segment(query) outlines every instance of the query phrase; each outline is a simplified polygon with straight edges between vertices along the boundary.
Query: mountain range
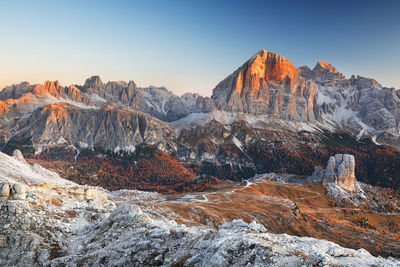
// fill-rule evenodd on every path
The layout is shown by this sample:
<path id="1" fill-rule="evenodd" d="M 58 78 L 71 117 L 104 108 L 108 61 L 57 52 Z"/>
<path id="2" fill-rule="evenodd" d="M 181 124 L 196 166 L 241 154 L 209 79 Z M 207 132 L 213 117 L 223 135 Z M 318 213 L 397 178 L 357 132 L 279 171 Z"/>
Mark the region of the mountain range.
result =
<path id="1" fill-rule="evenodd" d="M 400 248 L 400 158 L 399 123 L 400 91 L 382 86 L 375 80 L 357 76 L 347 78 L 331 65 L 323 61 L 318 62 L 312 70 L 309 66 L 296 67 L 283 56 L 262 49 L 216 86 L 210 98 L 190 93 L 178 96 L 164 87 L 139 87 L 133 82 L 113 81 L 105 83 L 97 76 L 89 77 L 83 85 L 62 86 L 57 80 L 33 85 L 27 82 L 9 86 L 0 91 L 0 226 L 0 266 L 132 266 L 399 266 Z"/>
<path id="2" fill-rule="evenodd" d="M 163 87 L 139 87 L 133 82 L 114 81 L 105 83 L 97 76 L 89 77 L 83 85 L 62 86 L 58 81 L 47 81 L 42 85 L 32 85 L 27 82 L 9 86 L 0 91 L 0 140 L 2 151 L 10 153 L 17 147 L 31 158 L 38 158 L 48 151 L 50 159 L 62 160 L 62 155 L 72 154 L 77 162 L 84 151 L 93 151 L 123 155 L 134 154 L 139 145 L 149 146 L 177 160 L 188 168 L 197 169 L 197 174 L 237 180 L 250 177 L 256 173 L 275 171 L 309 175 L 316 164 L 324 165 L 332 152 L 350 152 L 355 155 L 357 177 L 365 182 L 393 187 L 400 184 L 396 169 L 390 167 L 400 162 L 399 147 L 400 91 L 382 86 L 374 79 L 357 76 L 347 78 L 331 65 L 323 61 L 318 62 L 312 70 L 309 66 L 296 67 L 283 56 L 263 49 L 223 80 L 213 89 L 211 98 L 189 93 L 179 96 Z M 384 166 L 379 165 L 382 158 L 391 162 Z M 375 173 L 380 173 L 382 177 L 377 178 Z"/>

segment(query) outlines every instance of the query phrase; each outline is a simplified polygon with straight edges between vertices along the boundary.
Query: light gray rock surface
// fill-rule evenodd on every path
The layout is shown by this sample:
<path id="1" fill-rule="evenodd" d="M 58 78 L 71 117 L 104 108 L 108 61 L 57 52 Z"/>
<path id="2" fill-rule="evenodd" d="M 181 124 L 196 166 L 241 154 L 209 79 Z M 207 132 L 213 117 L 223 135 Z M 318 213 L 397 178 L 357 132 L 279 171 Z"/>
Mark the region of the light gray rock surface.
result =
<path id="1" fill-rule="evenodd" d="M 87 95 L 96 101 L 96 99 L 104 102 L 119 103 L 141 111 L 165 121 L 173 121 L 188 115 L 194 112 L 207 112 L 211 111 L 213 107 L 211 99 L 208 97 L 203 97 L 197 94 L 185 94 L 181 97 L 177 96 L 163 87 L 158 87 L 152 86 L 140 88 L 132 80 L 127 83 L 122 81 L 116 82 L 117 81 L 108 82 L 104 84 L 98 76 L 94 76 L 88 79 L 87 79 L 83 88 Z"/>
<path id="2" fill-rule="evenodd" d="M 12 156 L 18 160 L 23 163 L 27 163 L 26 162 L 23 156 L 21 151 L 17 149 L 13 151 Z"/>
<path id="3" fill-rule="evenodd" d="M 320 179 L 330 183 L 335 183 L 340 186 L 340 187 L 349 191 L 354 192 L 357 190 L 357 181 L 355 177 L 355 160 L 353 155 L 343 154 L 336 154 L 335 156 L 331 156 L 328 162 L 326 169 L 324 171 L 321 166 L 316 166 L 314 172 L 312 176 Z"/>
<path id="4" fill-rule="evenodd" d="M 123 108 L 118 108 L 114 106 L 109 106 L 101 108 L 80 108 L 69 104 L 61 103 L 48 105 L 33 112 L 31 116 L 25 118 L 19 121 L 15 128 L 19 131 L 12 138 L 22 140 L 31 140 L 37 151 L 41 151 L 45 148 L 63 145 L 79 148 L 89 148 L 98 147 L 116 152 L 123 150 L 131 152 L 135 150 L 135 146 L 143 143 L 154 146 L 164 151 L 171 152 L 175 150 L 175 134 L 170 125 L 166 123 L 134 109 Z"/>
<path id="5" fill-rule="evenodd" d="M 8 198 L 10 195 L 11 190 L 9 184 L 6 182 L 4 182 L 0 184 L 0 198 L 3 198 L 8 199 Z"/>

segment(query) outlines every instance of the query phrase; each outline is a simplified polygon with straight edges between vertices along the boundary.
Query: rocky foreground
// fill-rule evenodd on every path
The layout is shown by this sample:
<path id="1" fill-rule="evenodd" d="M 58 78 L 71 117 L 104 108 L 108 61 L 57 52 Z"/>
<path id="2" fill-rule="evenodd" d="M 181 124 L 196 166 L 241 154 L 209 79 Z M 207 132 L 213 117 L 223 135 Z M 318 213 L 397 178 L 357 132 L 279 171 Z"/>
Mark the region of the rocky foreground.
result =
<path id="1" fill-rule="evenodd" d="M 77 185 L 61 178 L 56 174 L 46 170 L 37 165 L 31 166 L 16 152 L 12 158 L 0 152 L 0 226 L 0 265 L 39 266 L 81 265 L 86 266 L 152 266 L 156 265 L 171 266 L 288 266 L 326 266 L 400 266 L 400 261 L 390 257 L 386 259 L 373 256 L 364 249 L 355 250 L 344 248 L 332 242 L 311 238 L 290 236 L 285 234 L 274 234 L 267 232 L 265 227 L 256 221 L 246 223 L 239 219 L 224 223 L 216 228 L 204 225 L 190 226 L 178 223 L 152 208 L 153 204 L 169 201 L 159 194 L 125 190 L 111 192 L 98 188 Z"/>

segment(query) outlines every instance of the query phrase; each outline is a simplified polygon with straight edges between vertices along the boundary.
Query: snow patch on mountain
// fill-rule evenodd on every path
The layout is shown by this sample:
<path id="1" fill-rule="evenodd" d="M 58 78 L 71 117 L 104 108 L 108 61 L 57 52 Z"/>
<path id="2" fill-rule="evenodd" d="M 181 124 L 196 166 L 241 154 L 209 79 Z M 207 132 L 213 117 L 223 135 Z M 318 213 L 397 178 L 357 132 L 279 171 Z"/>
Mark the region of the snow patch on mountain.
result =
<path id="1" fill-rule="evenodd" d="M 0 152 L 0 176 L 1 180 L 8 182 L 17 183 L 32 184 L 47 183 L 58 185 L 76 185 L 73 182 L 63 179 L 56 173 L 48 170 L 42 167 L 38 164 L 35 164 L 32 166 L 16 158 Z"/>
<path id="2" fill-rule="evenodd" d="M 244 151 L 243 149 L 243 145 L 241 141 L 236 138 L 234 135 L 232 138 L 233 143 L 242 151 Z"/>

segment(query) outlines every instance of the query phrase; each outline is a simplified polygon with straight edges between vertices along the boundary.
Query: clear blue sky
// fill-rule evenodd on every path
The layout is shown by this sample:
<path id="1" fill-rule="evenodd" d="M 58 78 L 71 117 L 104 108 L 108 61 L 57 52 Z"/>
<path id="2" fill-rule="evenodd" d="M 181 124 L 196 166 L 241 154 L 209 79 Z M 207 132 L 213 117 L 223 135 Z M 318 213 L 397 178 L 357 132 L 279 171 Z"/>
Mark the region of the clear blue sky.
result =
<path id="1" fill-rule="evenodd" d="M 0 0 L 0 87 L 22 81 L 37 83 L 58 79 L 63 85 L 82 84 L 87 77 L 98 73 L 104 81 L 113 80 L 134 80 L 139 86 L 164 85 L 179 95 L 187 91 L 210 95 L 214 86 L 262 48 L 281 54 L 290 60 L 296 66 L 307 65 L 314 66 L 317 61 L 324 60 L 332 64 L 347 76 L 354 74 L 375 78 L 385 86 L 400 87 L 400 1 L 238 1 L 234 0 L 226 1 L 169 1 L 165 0 L 155 1 L 89 1 L 40 1 Z"/>

